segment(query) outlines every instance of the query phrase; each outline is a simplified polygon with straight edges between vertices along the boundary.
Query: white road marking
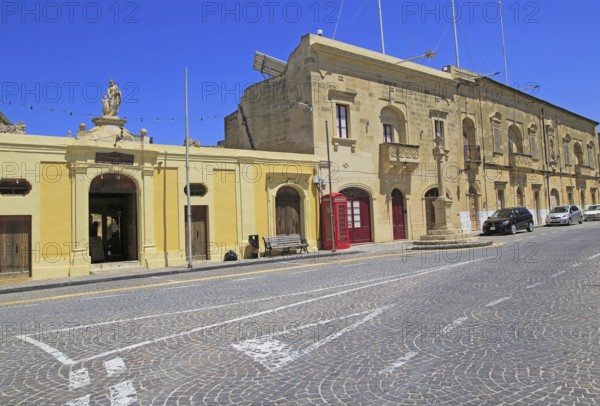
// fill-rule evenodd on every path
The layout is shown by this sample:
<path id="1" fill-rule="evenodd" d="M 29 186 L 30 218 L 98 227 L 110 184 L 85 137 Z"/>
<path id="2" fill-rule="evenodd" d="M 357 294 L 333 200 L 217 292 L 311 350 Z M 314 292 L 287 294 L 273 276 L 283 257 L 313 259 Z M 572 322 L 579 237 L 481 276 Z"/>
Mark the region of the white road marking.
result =
<path id="1" fill-rule="evenodd" d="M 129 380 L 110 387 L 110 392 L 111 406 L 125 406 L 137 402 L 137 394 L 134 386 L 133 381 Z"/>
<path id="2" fill-rule="evenodd" d="M 320 269 L 311 269 L 309 270 L 300 271 L 291 273 L 287 274 L 290 276 L 294 276 L 302 274 L 315 272 L 319 270 Z"/>
<path id="3" fill-rule="evenodd" d="M 575 263 L 577 264 L 573 264 L 572 267 L 577 267 L 583 264 L 579 263 Z"/>
<path id="4" fill-rule="evenodd" d="M 29 304 L 27 305 L 12 306 L 8 307 L 1 307 L 0 310 L 12 309 L 23 308 L 37 306 L 40 304 Z"/>
<path id="5" fill-rule="evenodd" d="M 203 283 L 199 283 L 197 284 L 183 285 L 179 286 L 164 288 L 164 290 L 174 290 L 179 289 L 192 288 L 197 287 Z"/>
<path id="6" fill-rule="evenodd" d="M 388 279 L 397 278 L 398 275 L 383 277 L 364 281 L 354 282 L 345 284 L 299 292 L 283 295 L 272 296 L 243 302 L 236 302 L 220 305 L 190 309 L 180 311 L 142 316 L 134 318 L 124 319 L 74 326 L 62 329 L 48 330 L 47 333 L 58 333 L 68 331 L 91 328 L 101 326 L 122 323 L 130 323 L 136 321 L 167 316 L 177 315 L 216 309 L 224 307 L 238 306 L 242 306 L 255 303 L 308 294 L 312 294 L 337 288 L 357 285 L 363 283 Z"/>
<path id="7" fill-rule="evenodd" d="M 510 297 L 504 297 L 491 302 L 485 305 L 487 307 L 492 307 L 498 304 L 510 299 Z"/>
<path id="8" fill-rule="evenodd" d="M 126 367 L 124 362 L 122 358 L 118 357 L 113 359 L 104 362 L 104 366 L 109 377 L 115 376 L 120 374 L 125 371 L 126 371 Z"/>
<path id="9" fill-rule="evenodd" d="M 301 357 L 309 354 L 320 347 L 338 338 L 344 334 L 355 329 L 361 325 L 371 320 L 381 314 L 388 307 L 380 308 L 372 312 L 362 319 L 336 333 L 329 336 L 312 344 L 304 350 L 293 350 L 286 344 L 278 340 L 265 336 L 255 339 L 246 340 L 240 343 L 231 344 L 232 346 L 255 360 L 271 371 L 276 371 L 291 362 Z"/>
<path id="10" fill-rule="evenodd" d="M 237 279 L 232 280 L 232 282 L 239 282 L 251 280 L 264 278 L 266 276 L 252 276 L 254 277 L 249 277 L 245 278 Z"/>
<path id="11" fill-rule="evenodd" d="M 386 374 L 390 373 L 399 368 L 405 364 L 411 359 L 415 357 L 419 353 L 412 351 L 410 351 L 404 356 L 400 358 L 395 362 L 378 373 L 381 374 Z"/>
<path id="12" fill-rule="evenodd" d="M 86 298 L 81 299 L 79 300 L 83 301 L 99 300 L 113 297 L 123 296 L 123 294 L 115 294 L 113 295 L 107 295 L 103 296 Z"/>
<path id="13" fill-rule="evenodd" d="M 278 296 L 278 297 L 285 298 L 301 294 L 316 293 L 320 291 L 367 283 L 366 285 L 360 286 L 342 291 L 329 294 L 254 313 L 243 316 L 177 333 L 140 342 L 94 355 L 88 357 L 80 360 L 74 361 L 67 357 L 58 350 L 43 343 L 37 341 L 27 336 L 16 336 L 16 337 L 33 344 L 52 355 L 65 365 L 71 365 L 75 363 L 82 363 L 153 344 L 218 327 L 237 322 L 276 312 L 290 308 L 338 296 L 373 287 L 396 282 L 406 279 L 425 275 L 482 261 L 484 258 L 474 260 L 421 270 L 399 276 L 392 276 L 377 278 L 370 280 L 344 284 L 332 287 L 316 289 L 304 292 Z M 112 324 L 116 323 L 117 321 L 98 323 L 86 326 L 77 326 L 78 329 L 93 326 Z M 197 311 L 197 309 L 168 313 L 163 315 L 187 313 Z M 130 319 L 130 321 L 157 317 L 157 315 L 152 315 Z M 73 327 L 56 330 L 51 332 L 56 332 L 76 329 Z M 268 300 L 264 298 L 246 302 L 247 303 Z M 231 306 L 232 304 L 214 306 L 213 308 L 220 307 Z"/>
<path id="14" fill-rule="evenodd" d="M 70 390 L 81 388 L 87 386 L 91 383 L 88 370 L 86 368 L 82 368 L 74 371 L 70 371 L 69 376 L 69 382 L 70 380 L 69 386 Z"/>
<path id="15" fill-rule="evenodd" d="M 550 276 L 552 277 L 556 277 L 561 275 L 565 273 L 567 271 L 562 270 L 564 271 L 561 271 Z"/>
<path id="16" fill-rule="evenodd" d="M 594 259 L 598 257 L 600 257 L 600 253 L 595 255 L 594 255 L 588 258 L 588 260 Z"/>
<path id="17" fill-rule="evenodd" d="M 58 350 L 42 342 L 36 340 L 28 336 L 24 335 L 22 336 L 20 335 L 16 337 L 36 346 L 54 357 L 59 361 L 65 365 L 71 365 L 75 364 L 75 361 L 66 356 Z"/>
<path id="18" fill-rule="evenodd" d="M 461 325 L 466 321 L 469 319 L 466 317 L 462 317 L 455 320 L 451 323 L 444 327 L 441 331 L 441 333 L 445 334 L 449 332 L 456 327 Z"/>
<path id="19" fill-rule="evenodd" d="M 364 263 L 354 263 L 356 264 L 351 264 L 343 265 L 342 268 L 346 268 L 362 266 L 366 266 L 368 264 Z"/>
<path id="20" fill-rule="evenodd" d="M 543 284 L 543 282 L 540 282 L 533 284 L 526 287 L 524 288 L 527 289 L 532 289 Z"/>
<path id="21" fill-rule="evenodd" d="M 89 394 L 82 397 L 78 398 L 66 403 L 66 406 L 89 406 L 90 399 L 90 395 Z"/>

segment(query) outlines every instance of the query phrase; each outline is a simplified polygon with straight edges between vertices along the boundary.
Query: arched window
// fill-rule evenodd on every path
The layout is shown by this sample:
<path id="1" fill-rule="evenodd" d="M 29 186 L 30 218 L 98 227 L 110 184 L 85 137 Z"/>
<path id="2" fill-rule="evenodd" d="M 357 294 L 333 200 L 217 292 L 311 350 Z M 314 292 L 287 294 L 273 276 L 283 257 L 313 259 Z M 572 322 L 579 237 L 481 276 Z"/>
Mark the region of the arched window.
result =
<path id="1" fill-rule="evenodd" d="M 398 109 L 394 107 L 386 107 L 381 110 L 380 118 L 383 130 L 382 138 L 382 142 L 387 143 L 395 142 L 396 143 L 407 144 L 406 129 L 406 121 L 402 112 Z"/>
<path id="2" fill-rule="evenodd" d="M 519 129 L 515 125 L 511 125 L 508 130 L 509 150 L 510 153 L 516 153 L 523 154 L 523 138 L 521 133 Z"/>

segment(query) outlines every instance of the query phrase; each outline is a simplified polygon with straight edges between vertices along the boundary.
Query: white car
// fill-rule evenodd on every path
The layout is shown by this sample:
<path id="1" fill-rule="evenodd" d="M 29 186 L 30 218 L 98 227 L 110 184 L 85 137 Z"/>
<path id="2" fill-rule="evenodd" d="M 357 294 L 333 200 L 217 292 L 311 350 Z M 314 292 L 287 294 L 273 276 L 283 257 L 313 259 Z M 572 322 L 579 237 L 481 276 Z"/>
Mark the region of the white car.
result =
<path id="1" fill-rule="evenodd" d="M 584 219 L 585 221 L 596 220 L 600 220 L 600 205 L 590 205 L 584 212 Z"/>

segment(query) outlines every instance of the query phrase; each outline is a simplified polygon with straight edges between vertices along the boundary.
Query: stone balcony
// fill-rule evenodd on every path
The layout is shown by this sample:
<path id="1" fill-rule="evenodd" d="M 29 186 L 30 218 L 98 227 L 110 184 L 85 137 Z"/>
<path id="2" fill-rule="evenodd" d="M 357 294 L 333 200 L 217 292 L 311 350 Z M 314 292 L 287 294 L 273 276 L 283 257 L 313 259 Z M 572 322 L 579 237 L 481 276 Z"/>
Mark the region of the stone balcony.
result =
<path id="1" fill-rule="evenodd" d="M 575 174 L 577 177 L 588 178 L 596 178 L 597 173 L 595 169 L 588 166 L 582 165 L 576 165 L 575 168 Z"/>
<path id="2" fill-rule="evenodd" d="M 509 156 L 509 164 L 513 170 L 523 171 L 526 172 L 530 172 L 534 170 L 539 170 L 540 168 L 537 161 L 533 159 L 531 155 L 524 154 L 520 153 L 511 153 Z"/>
<path id="3" fill-rule="evenodd" d="M 380 163 L 382 171 L 385 172 L 393 171 L 398 173 L 404 171 L 411 173 L 417 168 L 420 162 L 419 155 L 419 146 L 405 144 L 391 143 L 382 143 L 380 146 Z"/>

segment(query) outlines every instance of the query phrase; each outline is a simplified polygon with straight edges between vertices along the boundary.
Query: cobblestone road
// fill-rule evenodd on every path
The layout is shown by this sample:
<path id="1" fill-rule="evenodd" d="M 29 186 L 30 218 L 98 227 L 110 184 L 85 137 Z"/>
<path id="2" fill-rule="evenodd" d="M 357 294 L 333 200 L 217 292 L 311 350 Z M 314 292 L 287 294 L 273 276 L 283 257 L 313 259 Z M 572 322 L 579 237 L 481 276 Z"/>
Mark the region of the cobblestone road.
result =
<path id="1" fill-rule="evenodd" d="M 377 252 L 316 261 L 309 259 L 193 274 L 82 286 L 0 296 L 2 339 L 0 383 L 0 405 L 85 405 L 340 404 L 391 405 L 468 404 L 600 404 L 600 245 L 600 222 L 569 227 L 536 229 L 533 233 L 490 237 L 498 244 L 482 249 L 426 253 Z"/>

